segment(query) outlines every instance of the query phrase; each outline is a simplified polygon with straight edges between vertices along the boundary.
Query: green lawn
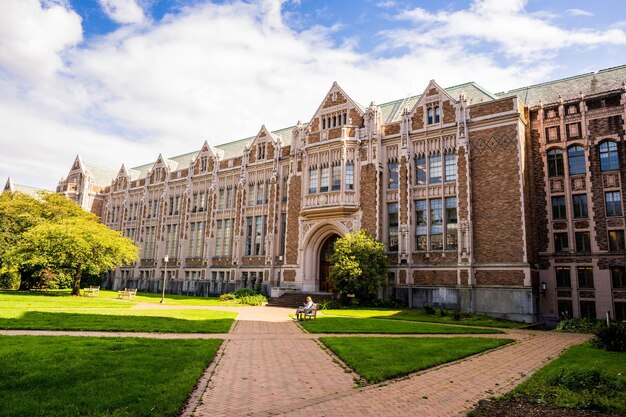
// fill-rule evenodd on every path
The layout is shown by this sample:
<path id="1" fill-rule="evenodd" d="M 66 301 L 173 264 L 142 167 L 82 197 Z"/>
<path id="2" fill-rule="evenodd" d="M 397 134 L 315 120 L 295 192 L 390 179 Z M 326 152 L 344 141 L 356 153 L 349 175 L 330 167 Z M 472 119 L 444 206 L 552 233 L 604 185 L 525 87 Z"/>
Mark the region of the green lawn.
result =
<path id="1" fill-rule="evenodd" d="M 152 332 L 189 333 L 227 333 L 231 326 L 237 314 L 231 312 L 200 310 L 158 310 L 95 308 L 91 309 L 35 310 L 28 310 L 13 308 L 0 308 L 0 329 L 64 330 L 107 331 Z"/>
<path id="2" fill-rule="evenodd" d="M 495 329 L 486 329 L 474 327 L 452 326 L 441 324 L 392 320 L 343 317 L 322 316 L 318 316 L 316 320 L 312 320 L 300 322 L 301 326 L 311 333 L 359 333 L 400 334 L 486 334 L 501 333 L 503 332 Z"/>
<path id="3" fill-rule="evenodd" d="M 533 375 L 530 379 L 519 386 L 511 393 L 507 397 L 519 398 L 543 404 L 547 403 L 562 407 L 582 408 L 621 413 L 626 413 L 626 352 L 610 352 L 593 348 L 587 343 L 569 349 L 559 358 L 546 366 Z"/>
<path id="4" fill-rule="evenodd" d="M 471 326 L 510 328 L 516 328 L 528 325 L 528 323 L 523 323 L 498 319 L 486 316 L 476 315 L 455 320 L 451 311 L 447 311 L 447 315 L 443 316 L 439 316 L 439 309 L 434 315 L 427 315 L 424 309 L 400 309 L 356 308 L 350 308 L 348 309 L 322 310 L 323 315 L 359 317 L 360 318 L 382 318 L 398 320 L 426 322 L 449 324 L 457 324 Z"/>
<path id="5" fill-rule="evenodd" d="M 366 379 L 368 383 L 376 383 L 387 379 L 404 375 L 455 360 L 512 342 L 510 339 L 472 338 L 408 338 L 404 337 L 396 338 L 360 337 L 324 337 L 319 339 L 334 352 L 349 366 Z M 451 384 L 451 390 L 455 385 Z"/>
<path id="6" fill-rule="evenodd" d="M 214 357 L 222 340 L 168 340 L 125 338 L 105 338 L 49 336 L 0 336 L 0 417 L 91 417 L 176 416 L 204 370 Z"/>

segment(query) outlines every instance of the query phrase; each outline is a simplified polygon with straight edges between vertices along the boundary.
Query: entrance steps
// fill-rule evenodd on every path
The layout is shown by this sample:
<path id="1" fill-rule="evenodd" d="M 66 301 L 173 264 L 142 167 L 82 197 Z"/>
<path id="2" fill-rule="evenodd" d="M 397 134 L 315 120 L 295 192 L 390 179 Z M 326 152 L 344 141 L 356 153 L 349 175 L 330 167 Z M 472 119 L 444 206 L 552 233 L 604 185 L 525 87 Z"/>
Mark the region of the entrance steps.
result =
<path id="1" fill-rule="evenodd" d="M 287 292 L 278 297 L 274 297 L 270 299 L 267 305 L 269 306 L 282 307 L 289 307 L 296 308 L 305 304 L 307 296 L 311 296 L 314 303 L 317 303 L 326 300 L 333 300 L 333 294 L 324 292 Z"/>

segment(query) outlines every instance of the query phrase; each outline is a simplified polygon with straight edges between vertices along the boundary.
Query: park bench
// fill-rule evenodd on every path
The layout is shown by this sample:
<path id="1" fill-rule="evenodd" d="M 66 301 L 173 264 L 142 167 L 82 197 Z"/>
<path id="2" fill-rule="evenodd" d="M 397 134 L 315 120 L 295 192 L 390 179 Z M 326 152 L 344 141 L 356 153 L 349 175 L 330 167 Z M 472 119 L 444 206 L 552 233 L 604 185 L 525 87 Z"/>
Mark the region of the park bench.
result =
<path id="1" fill-rule="evenodd" d="M 84 288 L 83 291 L 83 296 L 91 296 L 95 297 L 99 296 L 99 291 L 100 287 L 98 286 L 91 286 L 87 288 Z"/>
<path id="2" fill-rule="evenodd" d="M 118 291 L 118 299 L 122 299 L 123 301 L 124 297 L 130 301 L 134 300 L 135 297 L 137 292 L 137 289 L 130 289 L 126 288 L 122 291 Z"/>
<path id="3" fill-rule="evenodd" d="M 316 319 L 316 315 L 318 308 L 318 304 L 314 303 L 312 307 L 307 309 L 304 309 L 304 312 L 302 316 L 304 321 L 305 320 L 312 319 Z"/>

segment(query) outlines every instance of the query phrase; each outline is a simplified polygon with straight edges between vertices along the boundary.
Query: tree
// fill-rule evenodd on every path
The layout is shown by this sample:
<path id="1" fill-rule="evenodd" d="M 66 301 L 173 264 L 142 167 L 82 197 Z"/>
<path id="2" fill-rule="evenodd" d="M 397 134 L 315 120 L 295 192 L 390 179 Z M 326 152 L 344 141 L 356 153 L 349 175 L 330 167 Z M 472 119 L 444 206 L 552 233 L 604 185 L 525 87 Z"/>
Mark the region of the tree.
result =
<path id="1" fill-rule="evenodd" d="M 370 302 L 376 297 L 378 289 L 384 285 L 387 268 L 387 258 L 384 244 L 374 239 L 364 230 L 360 230 L 346 235 L 335 242 L 334 249 L 331 259 L 332 268 L 330 278 L 334 286 L 345 295 L 352 294 L 361 302 Z"/>
<path id="2" fill-rule="evenodd" d="M 113 230 L 91 218 L 81 216 L 79 217 L 69 217 L 55 222 L 49 221 L 43 222 L 31 228 L 24 233 L 16 247 L 9 252 L 9 259 L 21 267 L 33 271 L 44 271 L 55 274 L 69 274 L 72 279 L 72 293 L 79 296 L 81 278 L 86 275 L 99 275 L 122 265 L 137 261 L 139 250 L 130 239 L 123 237 L 121 233 Z"/>

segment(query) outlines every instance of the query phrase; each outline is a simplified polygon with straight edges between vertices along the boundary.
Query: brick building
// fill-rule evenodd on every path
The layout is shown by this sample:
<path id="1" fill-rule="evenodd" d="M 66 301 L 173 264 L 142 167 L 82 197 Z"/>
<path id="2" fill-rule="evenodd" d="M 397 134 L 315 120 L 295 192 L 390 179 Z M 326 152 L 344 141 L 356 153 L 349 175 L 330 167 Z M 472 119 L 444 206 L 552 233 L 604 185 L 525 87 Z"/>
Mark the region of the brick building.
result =
<path id="1" fill-rule="evenodd" d="M 262 125 L 256 136 L 213 147 L 206 143 L 197 151 L 170 158 L 159 155 L 154 162 L 139 167 L 110 170 L 86 164 L 77 157 L 66 179 L 56 189 L 102 217 L 103 222 L 134 240 L 141 249 L 141 261 L 110 274 L 113 288 L 132 287 L 160 291 L 167 256 L 168 291 L 206 295 L 248 286 L 278 293 L 289 290 L 330 292 L 328 255 L 334 239 L 360 227 L 386 243 L 389 253 L 389 286 L 384 293 L 416 307 L 427 304 L 522 320 L 556 320 L 559 315 L 626 318 L 626 261 L 623 194 L 626 190 L 626 148 L 624 137 L 626 114 L 626 66 L 622 66 L 493 95 L 473 82 L 444 89 L 432 80 L 420 95 L 380 105 L 361 106 L 334 82 L 308 122 L 274 132 Z"/>

